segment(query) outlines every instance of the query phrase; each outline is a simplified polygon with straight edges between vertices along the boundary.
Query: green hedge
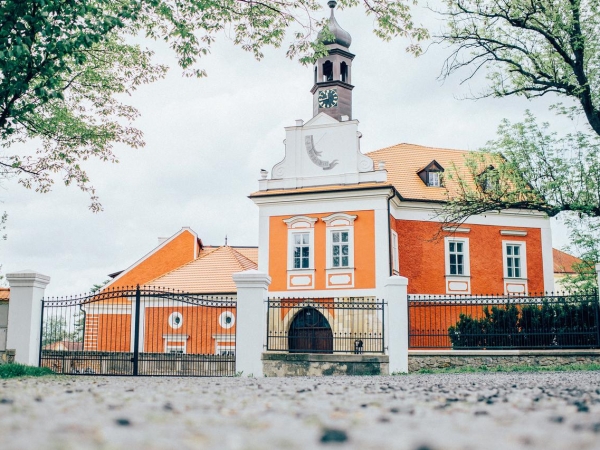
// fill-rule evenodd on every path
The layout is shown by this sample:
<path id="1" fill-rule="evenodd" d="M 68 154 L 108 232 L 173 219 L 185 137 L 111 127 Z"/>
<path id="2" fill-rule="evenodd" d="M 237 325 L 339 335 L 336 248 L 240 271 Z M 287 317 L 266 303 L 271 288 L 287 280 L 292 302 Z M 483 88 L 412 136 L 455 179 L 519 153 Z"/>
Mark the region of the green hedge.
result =
<path id="1" fill-rule="evenodd" d="M 448 332 L 453 348 L 512 348 L 599 347 L 598 320 L 598 302 L 591 300 L 587 301 L 572 302 L 566 301 L 556 302 L 542 301 L 539 305 L 531 304 L 520 306 L 509 304 L 489 307 L 483 306 L 483 317 L 475 318 L 465 314 L 460 314 L 458 323 L 449 327 Z"/>

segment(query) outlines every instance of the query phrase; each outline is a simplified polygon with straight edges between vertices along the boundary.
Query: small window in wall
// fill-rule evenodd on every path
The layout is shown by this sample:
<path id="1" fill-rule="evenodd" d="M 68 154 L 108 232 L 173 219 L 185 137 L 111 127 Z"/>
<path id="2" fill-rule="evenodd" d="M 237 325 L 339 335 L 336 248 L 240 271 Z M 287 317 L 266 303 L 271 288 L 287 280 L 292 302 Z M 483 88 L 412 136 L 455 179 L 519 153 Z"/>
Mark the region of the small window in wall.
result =
<path id="1" fill-rule="evenodd" d="M 331 240 L 332 238 L 332 267 L 349 267 L 349 231 L 332 231 Z"/>
<path id="2" fill-rule="evenodd" d="M 229 329 L 235 324 L 235 317 L 232 311 L 224 311 L 219 317 L 219 323 L 222 328 Z"/>
<path id="3" fill-rule="evenodd" d="M 318 75 L 318 69 L 316 65 L 314 68 L 314 82 L 316 85 L 317 81 Z"/>
<path id="4" fill-rule="evenodd" d="M 333 81 L 333 65 L 331 61 L 326 61 L 323 65 L 323 81 Z"/>
<path id="5" fill-rule="evenodd" d="M 181 313 L 179 312 L 173 312 L 169 317 L 168 322 L 171 328 L 176 329 L 180 328 L 182 326 L 183 322 L 183 318 Z"/>
<path id="6" fill-rule="evenodd" d="M 293 233 L 292 235 L 294 240 L 293 253 L 293 269 L 302 269 L 310 267 L 310 255 L 311 251 L 310 244 L 310 233 Z"/>
<path id="7" fill-rule="evenodd" d="M 399 275 L 399 257 L 398 238 L 398 234 L 392 230 L 391 233 L 391 241 L 392 263 L 392 270 L 394 275 Z"/>
<path id="8" fill-rule="evenodd" d="M 505 266 L 505 278 L 525 278 L 525 254 L 524 243 L 511 243 L 505 242 L 504 248 Z"/>
<path id="9" fill-rule="evenodd" d="M 449 245 L 450 273 L 452 275 L 464 275 L 464 244 L 461 242 L 450 242 Z"/>
<path id="10" fill-rule="evenodd" d="M 469 242 L 467 238 L 463 239 L 445 238 L 446 250 L 446 276 L 470 276 L 469 257 Z"/>
<path id="11" fill-rule="evenodd" d="M 185 354 L 185 346 L 179 345 L 173 345 L 167 344 L 165 353 L 176 354 Z"/>
<path id="12" fill-rule="evenodd" d="M 342 62 L 340 66 L 340 80 L 344 82 L 348 82 L 348 65 L 344 62 Z"/>

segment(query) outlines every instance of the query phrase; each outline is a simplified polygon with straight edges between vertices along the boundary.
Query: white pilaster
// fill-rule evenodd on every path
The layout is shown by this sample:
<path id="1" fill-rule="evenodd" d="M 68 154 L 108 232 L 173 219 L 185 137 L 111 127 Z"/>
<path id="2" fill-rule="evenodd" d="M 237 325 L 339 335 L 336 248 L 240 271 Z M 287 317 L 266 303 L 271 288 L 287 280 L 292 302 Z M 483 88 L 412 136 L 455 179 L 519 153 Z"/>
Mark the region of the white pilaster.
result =
<path id="1" fill-rule="evenodd" d="M 265 273 L 254 270 L 249 270 L 233 274 L 233 279 L 236 284 L 237 290 L 236 349 L 236 372 L 243 372 L 243 376 L 263 377 L 263 371 L 261 357 L 264 347 L 266 332 L 266 308 L 265 301 L 268 295 L 267 289 L 271 282 L 271 278 Z"/>
<path id="2" fill-rule="evenodd" d="M 5 275 L 10 287 L 7 344 L 7 349 L 15 349 L 15 362 L 35 366 L 39 365 L 39 357 L 41 317 L 41 303 L 46 287 L 50 281 L 50 277 L 31 271 L 22 271 Z"/>
<path id="3" fill-rule="evenodd" d="M 395 372 L 408 373 L 408 337 L 409 333 L 408 312 L 408 298 L 407 294 L 408 278 L 399 276 L 390 276 L 385 283 L 386 296 L 385 298 L 388 303 L 388 315 L 389 319 L 387 328 L 388 332 L 388 344 L 389 366 L 390 374 Z"/>

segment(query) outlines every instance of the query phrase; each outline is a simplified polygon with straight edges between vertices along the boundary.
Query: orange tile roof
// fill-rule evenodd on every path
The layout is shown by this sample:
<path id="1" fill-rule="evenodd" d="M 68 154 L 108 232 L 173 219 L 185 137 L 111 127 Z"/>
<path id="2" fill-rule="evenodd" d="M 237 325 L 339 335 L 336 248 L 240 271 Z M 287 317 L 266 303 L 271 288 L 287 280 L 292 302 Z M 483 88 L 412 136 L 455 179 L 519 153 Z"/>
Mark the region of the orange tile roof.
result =
<path id="1" fill-rule="evenodd" d="M 205 248 L 201 256 L 197 259 L 159 277 L 145 284 L 144 287 L 166 288 L 186 291 L 188 292 L 209 294 L 214 293 L 235 293 L 237 289 L 232 278 L 233 273 L 257 268 L 257 263 L 247 257 L 235 248 L 228 246 L 223 246 L 216 248 Z"/>
<path id="2" fill-rule="evenodd" d="M 582 262 L 582 260 L 576 257 L 561 251 L 553 248 L 553 259 L 554 273 L 575 273 L 574 265 Z"/>
<path id="3" fill-rule="evenodd" d="M 471 152 L 464 150 L 459 150 L 428 147 L 412 144 L 402 143 L 396 145 L 367 153 L 374 161 L 376 166 L 379 161 L 384 161 L 388 176 L 388 182 L 394 186 L 402 198 L 414 200 L 443 201 L 447 200 L 447 190 L 452 192 L 453 184 L 451 180 L 445 180 L 446 187 L 427 187 L 417 173 L 434 160 L 447 171 L 454 165 L 468 181 L 470 177 L 464 170 L 464 158 Z"/>
<path id="4" fill-rule="evenodd" d="M 0 301 L 8 301 L 9 299 L 10 292 L 10 288 L 0 288 Z"/>
<path id="5" fill-rule="evenodd" d="M 231 247 L 236 251 L 256 264 L 258 264 L 258 247 Z"/>

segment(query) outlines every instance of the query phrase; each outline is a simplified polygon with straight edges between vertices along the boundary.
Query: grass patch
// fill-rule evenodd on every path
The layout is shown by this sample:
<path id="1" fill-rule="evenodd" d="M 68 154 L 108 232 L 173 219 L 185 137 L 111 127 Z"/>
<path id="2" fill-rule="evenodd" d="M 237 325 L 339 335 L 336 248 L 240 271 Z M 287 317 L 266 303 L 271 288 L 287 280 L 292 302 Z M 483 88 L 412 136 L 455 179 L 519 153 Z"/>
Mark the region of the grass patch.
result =
<path id="1" fill-rule="evenodd" d="M 10 364 L 6 364 L 0 365 L 0 379 L 3 379 L 19 377 L 28 377 L 26 376 L 35 377 L 53 375 L 54 373 L 52 370 L 46 367 L 37 367 L 29 366 L 21 364 L 12 363 Z"/>
<path id="2" fill-rule="evenodd" d="M 483 366 L 477 367 L 454 367 L 438 369 L 424 369 L 414 372 L 410 372 L 410 374 L 437 374 L 460 373 L 496 373 L 501 372 L 505 373 L 526 372 L 557 372 L 580 371 L 600 371 L 600 364 L 568 364 L 570 365 L 550 366 L 533 366 L 525 365 L 509 367 L 504 367 L 500 366 L 492 367 Z M 391 375 L 401 375 L 398 373 L 394 373 Z"/>

